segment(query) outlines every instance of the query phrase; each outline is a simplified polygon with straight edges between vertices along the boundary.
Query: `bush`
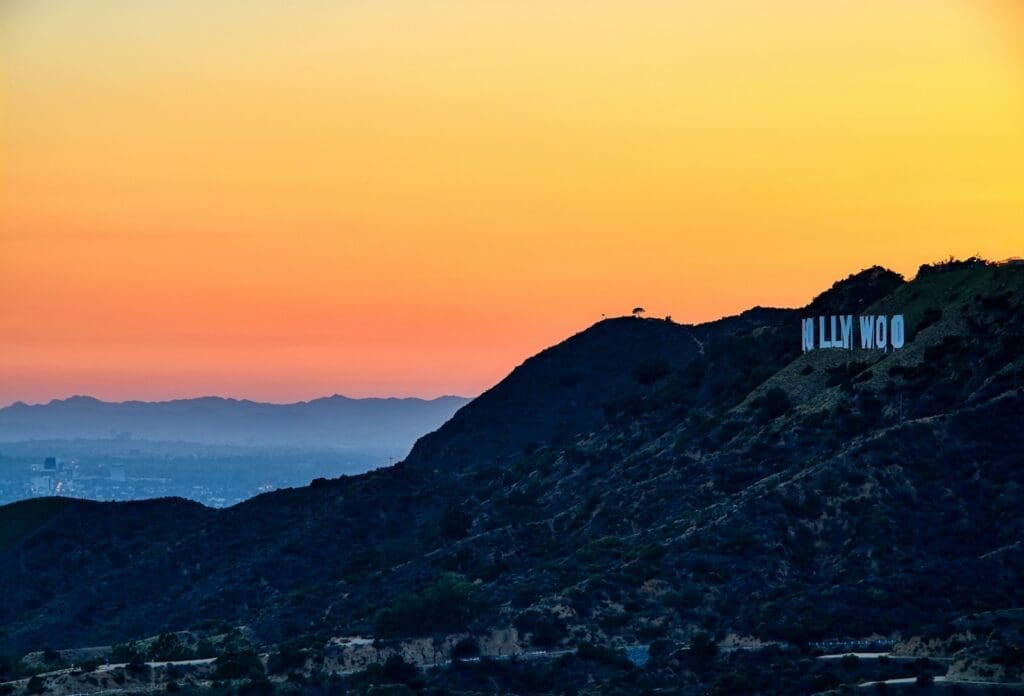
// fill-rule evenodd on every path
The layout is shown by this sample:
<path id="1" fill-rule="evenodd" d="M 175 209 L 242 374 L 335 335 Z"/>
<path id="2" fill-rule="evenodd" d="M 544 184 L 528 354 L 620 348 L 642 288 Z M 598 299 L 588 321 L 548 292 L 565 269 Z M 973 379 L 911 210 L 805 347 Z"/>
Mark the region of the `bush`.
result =
<path id="1" fill-rule="evenodd" d="M 670 371 L 670 366 L 665 360 L 657 359 L 650 359 L 640 362 L 634 369 L 632 375 L 635 381 L 642 385 L 649 386 L 659 381 L 668 375 Z"/>
<path id="2" fill-rule="evenodd" d="M 476 640 L 467 636 L 456 643 L 452 650 L 452 659 L 457 660 L 480 656 L 480 649 Z"/>
<path id="3" fill-rule="evenodd" d="M 567 627 L 564 620 L 550 612 L 544 612 L 533 610 L 528 610 L 518 615 L 514 620 L 514 625 L 520 634 L 529 634 L 531 644 L 538 647 L 547 648 L 554 646 L 567 635 Z"/>
<path id="4" fill-rule="evenodd" d="M 713 694 L 729 695 L 754 693 L 754 690 L 748 678 L 744 675 L 734 672 L 730 672 L 719 676 L 715 681 L 709 693 Z"/>
<path id="5" fill-rule="evenodd" d="M 121 643 L 113 646 L 110 653 L 109 659 L 111 663 L 129 663 L 142 659 L 142 654 L 136 643 Z"/>
<path id="6" fill-rule="evenodd" d="M 382 672 L 383 676 L 387 682 L 396 683 L 405 683 L 418 676 L 418 669 L 413 665 L 405 661 L 403 657 L 399 655 L 390 655 L 384 663 Z"/>
<path id="7" fill-rule="evenodd" d="M 85 660 L 77 664 L 82 670 L 84 672 L 90 672 L 95 671 L 98 667 L 107 661 L 98 657 Z"/>
<path id="8" fill-rule="evenodd" d="M 793 406 L 792 402 L 786 391 L 779 387 L 772 387 L 756 402 L 759 414 L 766 421 L 775 419 L 785 414 L 791 410 Z"/>
<path id="9" fill-rule="evenodd" d="M 635 666 L 622 651 L 586 642 L 579 644 L 576 655 L 579 659 L 585 660 L 612 667 L 617 667 L 621 669 L 631 669 Z"/>
<path id="10" fill-rule="evenodd" d="M 215 679 L 237 679 L 247 677 L 257 679 L 264 676 L 264 669 L 261 661 L 256 652 L 250 649 L 239 650 L 226 652 L 217 658 L 215 671 L 213 675 Z"/>
<path id="11" fill-rule="evenodd" d="M 24 667 L 19 659 L 9 655 L 0 654 L 0 682 L 13 680 L 19 678 L 24 675 Z"/>
<path id="12" fill-rule="evenodd" d="M 442 513 L 440 523 L 440 530 L 442 537 L 453 540 L 464 538 L 468 533 L 473 521 L 473 518 L 466 509 L 454 501 L 450 501 Z"/>
<path id="13" fill-rule="evenodd" d="M 703 596 L 697 587 L 690 585 L 686 585 L 677 590 L 670 591 L 663 596 L 662 601 L 666 606 L 676 610 L 692 610 L 699 606 L 703 600 Z"/>
<path id="14" fill-rule="evenodd" d="M 654 661 L 659 661 L 667 659 L 679 648 L 672 640 L 661 638 L 651 641 L 648 650 L 649 658 Z"/>
<path id="15" fill-rule="evenodd" d="M 238 687 L 237 692 L 238 696 L 272 696 L 274 693 L 274 688 L 270 681 L 264 677 L 251 679 Z"/>
<path id="16" fill-rule="evenodd" d="M 279 674 L 293 670 L 300 669 L 305 666 L 307 659 L 306 653 L 298 647 L 293 644 L 285 644 L 277 651 L 271 654 L 268 660 L 267 671 L 272 674 Z"/>
<path id="17" fill-rule="evenodd" d="M 150 659 L 157 661 L 175 661 L 191 659 L 195 657 L 195 653 L 184 644 L 183 644 L 176 634 L 166 633 L 158 637 L 151 646 L 149 650 Z"/>
<path id="18" fill-rule="evenodd" d="M 447 573 L 418 593 L 402 595 L 395 599 L 390 606 L 378 612 L 375 618 L 375 635 L 379 638 L 392 638 L 416 635 L 425 635 L 437 632 L 458 632 L 466 629 L 482 607 L 478 588 L 461 575 L 454 573 Z"/>
<path id="19" fill-rule="evenodd" d="M 197 659 L 205 659 L 217 657 L 217 651 L 212 642 L 208 638 L 203 638 L 198 642 L 195 653 Z"/>
<path id="20" fill-rule="evenodd" d="M 690 645 L 690 651 L 693 656 L 700 659 L 710 659 L 717 656 L 718 650 L 717 644 L 709 633 L 703 632 L 699 632 L 693 638 Z"/>
<path id="21" fill-rule="evenodd" d="M 37 675 L 33 675 L 29 680 L 26 687 L 26 693 L 35 694 L 43 693 L 46 688 L 45 680 L 41 677 Z"/>

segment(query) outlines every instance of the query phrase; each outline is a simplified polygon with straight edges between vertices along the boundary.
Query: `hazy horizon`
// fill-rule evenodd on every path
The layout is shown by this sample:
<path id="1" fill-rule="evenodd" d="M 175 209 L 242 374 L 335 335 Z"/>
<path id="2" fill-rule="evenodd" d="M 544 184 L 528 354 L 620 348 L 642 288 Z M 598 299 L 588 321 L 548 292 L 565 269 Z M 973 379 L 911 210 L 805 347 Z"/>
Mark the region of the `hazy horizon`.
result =
<path id="1" fill-rule="evenodd" d="M 88 399 L 107 404 L 117 404 L 138 403 L 155 404 L 179 401 L 191 401 L 207 399 L 241 402 L 250 402 L 255 404 L 277 406 L 290 406 L 334 398 L 340 398 L 355 401 L 371 401 L 414 400 L 428 402 L 449 399 L 471 400 L 479 395 L 442 394 L 431 397 L 424 397 L 413 395 L 376 395 L 356 397 L 340 393 L 327 394 L 289 401 L 278 401 L 244 398 L 227 395 L 211 394 L 207 393 L 188 396 L 149 399 L 141 398 L 108 399 L 89 394 L 69 394 L 65 396 L 57 396 L 41 401 L 27 401 L 22 398 L 7 402 L 0 402 L 0 409 L 19 404 L 27 406 L 45 406 L 57 402 L 64 402 L 75 399 Z"/>

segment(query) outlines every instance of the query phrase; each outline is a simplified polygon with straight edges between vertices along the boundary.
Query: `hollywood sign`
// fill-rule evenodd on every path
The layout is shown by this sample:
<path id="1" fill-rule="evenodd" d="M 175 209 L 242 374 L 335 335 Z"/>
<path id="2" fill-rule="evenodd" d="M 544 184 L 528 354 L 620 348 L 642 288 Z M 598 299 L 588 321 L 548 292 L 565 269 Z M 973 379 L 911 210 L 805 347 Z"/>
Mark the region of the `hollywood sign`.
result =
<path id="1" fill-rule="evenodd" d="M 854 315 L 833 315 L 802 319 L 802 350 L 806 352 L 816 349 L 838 349 L 853 350 L 855 346 L 854 333 Z M 902 313 L 890 317 L 883 315 L 864 315 L 859 317 L 856 325 L 859 330 L 859 348 L 864 349 L 883 350 L 903 348 L 905 341 L 905 322 Z"/>

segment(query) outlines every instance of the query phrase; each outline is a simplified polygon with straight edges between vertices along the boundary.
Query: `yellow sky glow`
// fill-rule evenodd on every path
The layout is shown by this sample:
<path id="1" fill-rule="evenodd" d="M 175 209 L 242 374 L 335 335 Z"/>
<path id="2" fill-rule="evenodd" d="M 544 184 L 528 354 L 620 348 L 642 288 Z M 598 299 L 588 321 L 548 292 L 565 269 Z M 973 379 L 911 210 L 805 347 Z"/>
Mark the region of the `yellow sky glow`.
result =
<path id="1" fill-rule="evenodd" d="M 89 393 L 106 398 L 158 398 L 213 393 L 281 401 L 322 395 L 479 393 L 530 354 L 607 314 L 620 314 L 637 304 L 682 321 L 707 320 L 757 304 L 798 306 L 842 275 L 878 262 L 910 275 L 921 262 L 976 253 L 996 259 L 1021 254 L 1024 243 L 1024 11 L 1016 0 L 790 0 L 542 2 L 255 0 L 140 2 L 134 0 L 8 0 L 0 15 L 0 403 Z"/>

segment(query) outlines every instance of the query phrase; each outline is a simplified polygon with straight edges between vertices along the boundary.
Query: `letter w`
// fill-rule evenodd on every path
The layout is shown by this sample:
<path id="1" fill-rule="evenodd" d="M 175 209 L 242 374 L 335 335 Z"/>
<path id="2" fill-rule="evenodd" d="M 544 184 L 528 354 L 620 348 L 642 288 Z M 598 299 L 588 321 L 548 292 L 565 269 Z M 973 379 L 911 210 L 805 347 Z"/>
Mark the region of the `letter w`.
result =
<path id="1" fill-rule="evenodd" d="M 859 322 L 861 345 L 861 349 L 874 349 L 875 330 L 874 329 L 875 319 L 873 315 L 859 316 Z"/>

